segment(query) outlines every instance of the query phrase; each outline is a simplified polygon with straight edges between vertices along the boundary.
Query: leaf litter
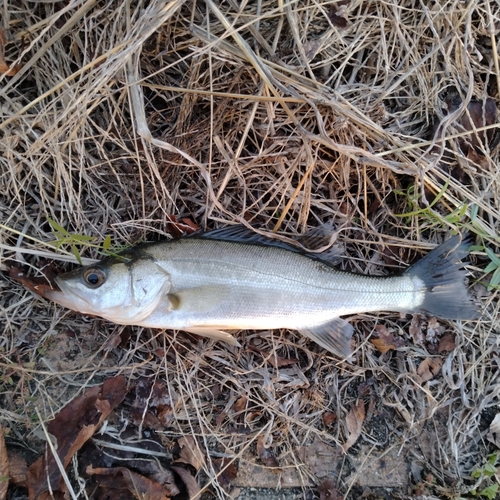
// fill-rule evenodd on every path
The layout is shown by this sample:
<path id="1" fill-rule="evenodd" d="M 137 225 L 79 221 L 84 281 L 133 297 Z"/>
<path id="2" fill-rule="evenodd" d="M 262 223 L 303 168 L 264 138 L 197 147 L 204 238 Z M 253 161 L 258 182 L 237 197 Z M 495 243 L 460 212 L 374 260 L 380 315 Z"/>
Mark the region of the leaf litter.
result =
<path id="1" fill-rule="evenodd" d="M 457 230 L 477 236 L 470 268 L 477 277 L 490 261 L 483 247 L 498 255 L 500 214 L 496 123 L 498 84 L 495 27 L 499 6 L 477 2 L 420 8 L 411 2 L 318 2 L 248 4 L 243 10 L 231 3 L 160 2 L 60 4 L 22 1 L 5 7 L 5 65 L 26 63 L 13 75 L 0 75 L 0 166 L 0 265 L 43 294 L 45 259 L 59 259 L 65 271 L 69 260 L 99 258 L 98 249 L 68 241 L 55 254 L 50 219 L 68 234 L 119 248 L 138 243 L 241 222 L 290 242 L 328 223 L 336 243 L 345 249 L 339 268 L 372 275 L 398 272 Z M 329 473 L 345 498 L 377 497 L 365 468 L 381 463 L 390 442 L 401 450 L 401 462 L 416 452 L 422 461 L 420 479 L 432 477 L 425 487 L 428 494 L 451 496 L 471 486 L 470 473 L 492 450 L 493 444 L 480 439 L 497 414 L 498 290 L 476 292 L 483 311 L 481 321 L 457 323 L 386 313 L 353 318 L 355 353 L 350 363 L 338 361 L 300 336 L 284 331 L 238 333 L 241 350 L 174 332 L 119 327 L 56 309 L 7 276 L 0 281 L 2 335 L 0 339 L 0 424 L 7 429 L 7 448 L 22 444 L 51 461 L 41 425 L 49 422 L 71 401 L 108 378 L 124 375 L 131 391 L 72 458 L 65 469 L 76 496 L 106 474 L 86 475 L 85 469 L 125 468 L 160 484 L 160 476 L 137 461 L 147 450 L 166 472 L 182 437 L 194 439 L 204 458 L 198 473 L 192 463 L 177 464 L 194 494 L 196 481 L 205 494 L 226 499 L 230 483 L 262 463 L 257 451 L 258 435 L 269 432 L 264 449 L 275 457 L 284 473 L 257 476 L 271 487 L 290 485 L 309 488 Z M 408 498 L 405 483 L 391 483 L 392 498 Z M 374 394 L 360 394 L 358 387 L 369 381 Z M 53 480 L 59 474 L 50 462 Z"/>

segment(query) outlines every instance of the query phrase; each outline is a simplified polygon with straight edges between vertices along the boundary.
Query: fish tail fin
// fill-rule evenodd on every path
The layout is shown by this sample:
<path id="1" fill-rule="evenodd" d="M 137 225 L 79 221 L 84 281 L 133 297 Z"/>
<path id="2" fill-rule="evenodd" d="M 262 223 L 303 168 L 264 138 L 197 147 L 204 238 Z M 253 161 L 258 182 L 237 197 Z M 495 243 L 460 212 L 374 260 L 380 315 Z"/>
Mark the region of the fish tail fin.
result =
<path id="1" fill-rule="evenodd" d="M 461 320 L 473 319 L 478 317 L 478 313 L 468 293 L 464 280 L 466 272 L 463 268 L 466 263 L 461 261 L 468 255 L 471 239 L 467 236 L 461 241 L 460 235 L 456 235 L 443 243 L 433 250 L 405 272 L 405 275 L 414 276 L 423 281 L 425 288 L 425 294 L 424 299 L 418 310 L 444 319 Z"/>

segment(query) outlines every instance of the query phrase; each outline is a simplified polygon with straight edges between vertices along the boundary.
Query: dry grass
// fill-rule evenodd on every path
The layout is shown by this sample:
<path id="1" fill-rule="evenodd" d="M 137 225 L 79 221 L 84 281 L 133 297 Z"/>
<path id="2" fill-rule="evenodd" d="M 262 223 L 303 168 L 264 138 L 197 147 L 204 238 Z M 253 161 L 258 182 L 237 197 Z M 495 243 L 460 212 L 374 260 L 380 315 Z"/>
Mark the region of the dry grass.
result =
<path id="1" fill-rule="evenodd" d="M 7 37 L 6 60 L 10 65 L 23 64 L 18 74 L 0 76 L 0 247 L 3 270 L 8 259 L 28 266 L 36 274 L 43 265 L 39 256 L 66 257 L 43 242 L 53 241 L 48 216 L 70 231 L 103 240 L 110 234 L 116 247 L 168 234 L 170 214 L 190 218 L 207 229 L 238 221 L 289 238 L 326 222 L 335 226 L 337 241 L 347 248 L 343 268 L 371 274 L 401 267 L 457 229 L 477 234 L 477 242 L 498 251 L 500 183 L 496 151 L 481 143 L 474 154 L 464 153 L 463 143 L 480 132 L 459 127 L 470 100 L 498 99 L 499 78 L 496 37 L 500 11 L 495 2 L 418 2 L 413 0 L 376 2 L 351 1 L 336 14 L 347 17 L 346 27 L 333 25 L 329 13 L 337 11 L 336 2 L 250 2 L 127 1 L 5 2 L 1 6 L 2 26 Z M 30 449 L 40 450 L 37 410 L 48 420 L 78 392 L 112 374 L 123 373 L 132 380 L 143 376 L 167 380 L 174 412 L 171 425 L 161 433 L 168 441 L 182 435 L 194 435 L 203 453 L 243 461 L 262 433 L 283 466 L 297 467 L 305 485 L 312 471 L 299 460 L 295 450 L 317 438 L 331 444 L 343 444 L 348 434 L 345 418 L 361 384 L 368 381 L 375 401 L 371 421 L 363 428 L 362 441 L 372 446 L 374 456 L 392 447 L 411 465 L 410 487 L 431 473 L 435 481 L 428 491 L 437 497 L 456 498 L 472 484 L 469 475 L 493 449 L 485 434 L 498 408 L 498 291 L 486 294 L 481 283 L 473 287 L 483 304 L 481 322 L 439 323 L 455 337 L 456 349 L 448 355 L 430 352 L 445 361 L 440 376 L 423 383 L 416 370 L 434 344 L 424 321 L 424 342 L 414 342 L 408 334 L 411 318 L 388 314 L 354 317 L 356 349 L 354 364 L 340 363 L 300 335 L 281 331 L 240 334 L 241 349 L 186 335 L 134 329 L 126 349 L 107 349 L 106 339 L 124 328 L 81 317 L 44 302 L 11 281 L 1 279 L 0 423 L 10 428 L 11 439 Z M 368 340 L 378 322 L 406 339 L 406 347 L 381 355 Z M 219 498 L 227 497 L 211 461 L 207 459 L 201 483 Z M 251 347 L 300 360 L 294 367 L 275 368 Z M 339 486 L 354 497 L 362 468 L 348 480 L 341 474 Z M 486 281 L 481 271 L 489 260 L 478 250 L 472 258 L 476 279 Z M 104 432 L 124 442 L 124 420 Z M 327 428 L 321 419 L 324 410 L 337 414 L 337 420 Z M 453 96 L 461 97 L 458 109 L 448 113 L 446 105 Z M 448 164 L 458 168 L 460 175 L 450 178 Z M 443 198 L 430 208 L 424 209 L 440 192 Z M 433 134 L 433 124 L 441 122 L 440 133 Z M 384 440 L 372 430 L 384 428 Z M 99 258 L 91 249 L 83 256 Z M 234 405 L 243 396 L 244 407 Z"/>

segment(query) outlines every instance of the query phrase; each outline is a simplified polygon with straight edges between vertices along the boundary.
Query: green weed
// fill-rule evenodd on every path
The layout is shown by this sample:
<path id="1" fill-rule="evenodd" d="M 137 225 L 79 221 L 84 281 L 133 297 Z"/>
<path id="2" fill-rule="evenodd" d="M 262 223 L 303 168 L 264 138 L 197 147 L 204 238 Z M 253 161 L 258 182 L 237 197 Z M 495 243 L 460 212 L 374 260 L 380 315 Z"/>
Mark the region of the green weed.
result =
<path id="1" fill-rule="evenodd" d="M 76 233 L 70 233 L 53 219 L 46 217 L 49 224 L 56 239 L 48 243 L 59 249 L 64 245 L 70 246 L 72 253 L 80 264 L 82 264 L 80 249 L 85 247 L 90 248 L 94 248 L 100 250 L 107 255 L 112 255 L 116 253 L 116 250 L 112 249 L 111 235 L 106 236 L 102 244 L 95 244 L 96 238 L 91 236 L 83 235 Z"/>
<path id="2" fill-rule="evenodd" d="M 487 456 L 487 462 L 481 467 L 477 468 L 471 473 L 471 477 L 478 480 L 474 488 L 470 493 L 474 496 L 478 496 L 485 497 L 491 500 L 496 498 L 500 488 L 499 479 L 497 475 L 498 469 L 497 465 L 499 461 L 499 453 L 495 452 Z M 487 484 L 493 481 L 495 482 L 492 484 Z M 486 483 L 485 487 L 482 483 Z"/>

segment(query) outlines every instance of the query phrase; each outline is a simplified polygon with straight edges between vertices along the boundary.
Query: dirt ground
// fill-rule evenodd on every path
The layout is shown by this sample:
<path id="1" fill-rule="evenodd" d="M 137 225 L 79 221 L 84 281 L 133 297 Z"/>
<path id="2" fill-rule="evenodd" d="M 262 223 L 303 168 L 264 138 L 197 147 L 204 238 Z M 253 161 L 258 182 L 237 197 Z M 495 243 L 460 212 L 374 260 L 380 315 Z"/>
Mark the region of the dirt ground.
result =
<path id="1" fill-rule="evenodd" d="M 269 2 L 125 0 L 5 1 L 0 6 L 0 489 L 0 500 L 35 499 L 299 499 L 341 500 L 497 498 L 500 483 L 499 334 L 500 223 L 497 116 L 500 82 L 498 47 L 500 7 L 496 1 L 443 2 L 338 0 Z M 333 249 L 338 269 L 370 275 L 396 275 L 454 234 L 470 235 L 472 245 L 467 267 L 468 287 L 479 312 L 478 320 L 450 321 L 422 314 L 376 313 L 347 318 L 354 328 L 352 359 L 343 361 L 295 331 L 276 330 L 234 332 L 240 347 L 180 332 L 119 325 L 64 309 L 42 297 L 55 275 L 144 241 L 156 241 L 240 223 L 257 232 L 295 245 L 317 227 L 327 236 L 309 250 Z"/>

